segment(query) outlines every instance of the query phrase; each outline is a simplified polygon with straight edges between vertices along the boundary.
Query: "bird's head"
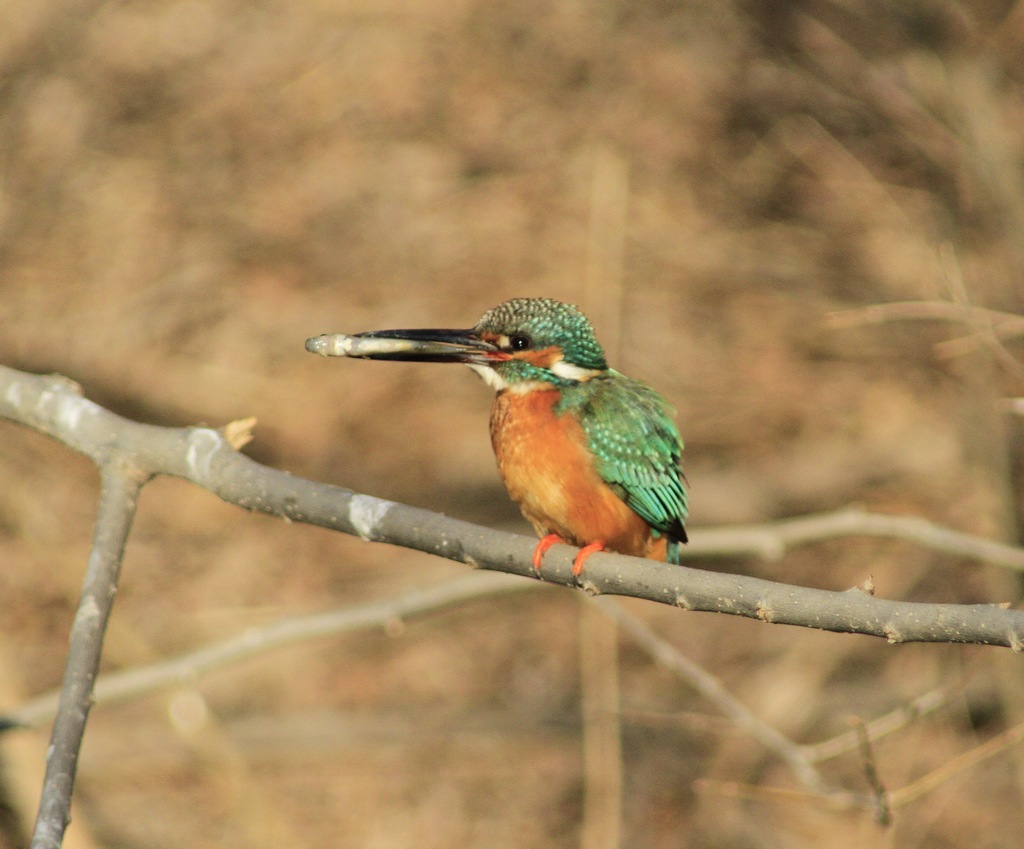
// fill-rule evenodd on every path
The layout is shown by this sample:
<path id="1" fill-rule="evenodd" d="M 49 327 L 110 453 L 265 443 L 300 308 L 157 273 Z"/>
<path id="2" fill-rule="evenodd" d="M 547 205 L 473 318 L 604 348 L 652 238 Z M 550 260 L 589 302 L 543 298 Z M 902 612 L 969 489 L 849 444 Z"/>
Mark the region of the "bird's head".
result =
<path id="1" fill-rule="evenodd" d="M 608 368 L 603 351 L 588 320 L 575 306 L 547 298 L 520 298 L 507 301 L 486 312 L 475 326 L 467 330 L 386 330 L 365 332 L 350 336 L 334 334 L 307 339 L 307 350 L 329 356 L 344 356 L 376 359 L 464 363 L 469 365 L 497 390 L 526 391 L 545 384 L 558 387 L 573 385 L 605 373 Z"/>
<path id="2" fill-rule="evenodd" d="M 471 332 L 473 336 L 492 345 L 504 356 L 492 358 L 486 365 L 473 364 L 474 370 L 498 390 L 524 388 L 540 382 L 560 386 L 589 380 L 607 370 L 604 353 L 587 318 L 573 305 L 546 298 L 520 298 L 507 301 L 486 312 Z"/>

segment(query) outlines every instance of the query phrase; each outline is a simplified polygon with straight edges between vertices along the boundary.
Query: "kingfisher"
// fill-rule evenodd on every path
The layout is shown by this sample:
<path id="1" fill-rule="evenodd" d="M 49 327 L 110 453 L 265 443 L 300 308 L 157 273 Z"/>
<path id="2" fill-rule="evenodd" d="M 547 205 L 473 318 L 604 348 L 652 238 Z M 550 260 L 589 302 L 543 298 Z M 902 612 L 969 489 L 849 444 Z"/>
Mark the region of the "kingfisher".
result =
<path id="1" fill-rule="evenodd" d="M 581 549 L 574 559 L 573 574 L 579 576 L 589 555 L 602 549 L 679 564 L 680 546 L 687 541 L 688 494 L 680 465 L 683 443 L 670 406 L 652 387 L 610 368 L 590 322 L 576 306 L 547 298 L 515 298 L 488 310 L 472 329 L 377 330 L 350 335 L 328 334 L 306 340 L 306 350 L 316 354 L 382 360 L 465 363 L 496 391 L 490 418 L 490 435 L 499 471 L 508 493 L 541 538 L 531 561 L 539 574 L 544 554 L 555 543 L 568 543 Z"/>

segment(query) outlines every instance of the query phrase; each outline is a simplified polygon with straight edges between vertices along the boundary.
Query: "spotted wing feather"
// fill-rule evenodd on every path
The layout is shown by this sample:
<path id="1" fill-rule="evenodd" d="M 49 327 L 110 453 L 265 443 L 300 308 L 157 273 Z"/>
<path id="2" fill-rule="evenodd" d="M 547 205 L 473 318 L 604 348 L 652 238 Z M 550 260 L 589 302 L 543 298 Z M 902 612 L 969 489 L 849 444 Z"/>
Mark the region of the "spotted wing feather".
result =
<path id="1" fill-rule="evenodd" d="M 688 510 L 688 501 L 680 466 L 683 443 L 673 418 L 674 412 L 658 393 L 641 382 L 609 370 L 608 376 L 589 380 L 585 391 L 563 390 L 563 409 L 572 408 L 585 432 L 590 449 L 593 453 L 597 472 L 641 518 L 670 540 L 670 559 L 678 563 L 678 543 L 687 541 L 684 523 Z"/>

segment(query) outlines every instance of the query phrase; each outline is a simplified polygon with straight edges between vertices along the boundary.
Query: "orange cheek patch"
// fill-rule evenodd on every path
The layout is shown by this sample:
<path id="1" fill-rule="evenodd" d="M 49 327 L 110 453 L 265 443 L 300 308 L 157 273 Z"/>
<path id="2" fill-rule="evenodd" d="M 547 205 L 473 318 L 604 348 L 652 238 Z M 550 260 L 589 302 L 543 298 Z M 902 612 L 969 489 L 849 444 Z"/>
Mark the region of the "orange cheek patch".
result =
<path id="1" fill-rule="evenodd" d="M 563 358 L 563 352 L 561 348 L 557 346 L 551 346 L 547 348 L 536 350 L 526 350 L 512 354 L 512 358 L 522 360 L 536 366 L 544 368 L 549 368 Z"/>

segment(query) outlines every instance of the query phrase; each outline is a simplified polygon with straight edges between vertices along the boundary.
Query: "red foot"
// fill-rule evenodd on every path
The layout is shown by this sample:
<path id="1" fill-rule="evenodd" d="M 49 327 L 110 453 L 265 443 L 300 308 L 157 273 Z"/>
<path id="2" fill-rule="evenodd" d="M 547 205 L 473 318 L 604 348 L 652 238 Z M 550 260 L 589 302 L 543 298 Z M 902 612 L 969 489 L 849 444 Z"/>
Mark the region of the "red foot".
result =
<path id="1" fill-rule="evenodd" d="M 572 574 L 577 577 L 582 573 L 586 559 L 594 553 L 605 550 L 605 544 L 603 540 L 597 540 L 581 548 L 574 560 L 573 565 Z"/>
<path id="2" fill-rule="evenodd" d="M 550 533 L 543 537 L 539 542 L 534 551 L 532 558 L 532 564 L 534 569 L 538 574 L 541 572 L 543 556 L 553 545 L 565 542 L 558 534 Z"/>

